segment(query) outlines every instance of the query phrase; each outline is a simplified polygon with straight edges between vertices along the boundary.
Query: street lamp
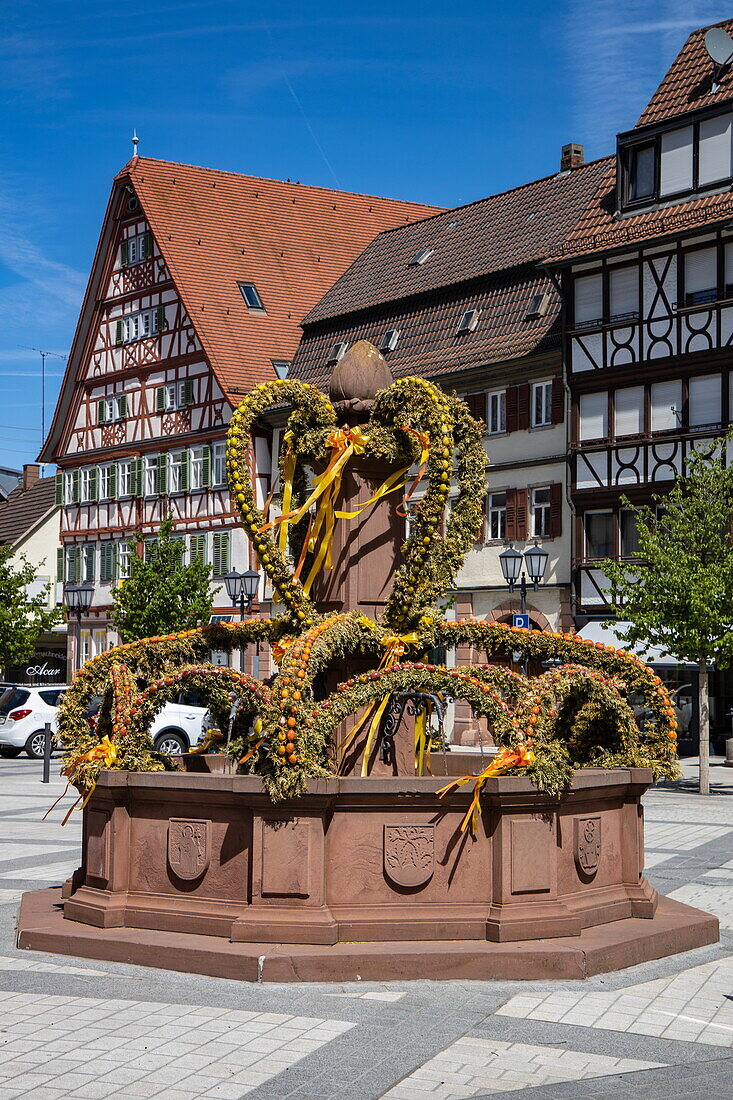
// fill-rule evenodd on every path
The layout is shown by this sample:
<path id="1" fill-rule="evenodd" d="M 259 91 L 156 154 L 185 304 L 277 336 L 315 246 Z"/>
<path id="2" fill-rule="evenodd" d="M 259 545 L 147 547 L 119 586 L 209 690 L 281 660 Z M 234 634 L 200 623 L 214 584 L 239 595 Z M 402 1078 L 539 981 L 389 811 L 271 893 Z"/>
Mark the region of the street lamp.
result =
<path id="1" fill-rule="evenodd" d="M 63 592 L 63 602 L 69 615 L 74 614 L 77 620 L 76 643 L 76 671 L 81 665 L 81 620 L 89 612 L 94 594 L 94 587 L 90 582 L 82 584 L 65 585 Z"/>
<path id="2" fill-rule="evenodd" d="M 544 576 L 549 558 L 549 554 L 536 542 L 523 554 L 510 546 L 499 555 L 502 572 L 511 592 L 518 580 L 520 587 L 520 608 L 521 614 L 526 615 L 527 573 L 535 591 Z"/>
<path id="3" fill-rule="evenodd" d="M 245 619 L 245 612 L 250 612 L 258 592 L 260 580 L 260 574 L 255 570 L 249 569 L 241 573 L 233 570 L 223 576 L 228 596 L 234 606 L 239 606 L 241 622 Z M 253 672 L 254 678 L 259 679 L 259 640 L 257 644 Z M 244 647 L 240 651 L 241 670 L 244 671 Z"/>

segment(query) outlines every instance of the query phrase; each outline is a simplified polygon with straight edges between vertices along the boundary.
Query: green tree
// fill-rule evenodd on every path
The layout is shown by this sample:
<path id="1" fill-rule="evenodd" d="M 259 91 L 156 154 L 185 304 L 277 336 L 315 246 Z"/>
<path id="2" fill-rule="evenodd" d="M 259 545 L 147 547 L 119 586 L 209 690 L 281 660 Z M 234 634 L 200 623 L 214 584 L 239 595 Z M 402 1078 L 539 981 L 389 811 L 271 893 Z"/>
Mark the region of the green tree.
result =
<path id="1" fill-rule="evenodd" d="M 713 662 L 718 670 L 729 666 L 733 657 L 733 540 L 731 536 L 731 517 L 733 513 L 733 468 L 726 468 L 724 457 L 733 433 L 706 450 L 689 452 L 686 475 L 677 479 L 667 494 L 653 497 L 654 505 L 632 509 L 637 520 L 640 566 L 631 569 L 628 562 L 604 562 L 602 567 L 611 582 L 609 590 L 617 619 L 631 624 L 621 637 L 645 651 L 655 645 L 678 660 L 697 663 L 699 679 L 700 793 L 710 793 L 709 766 L 709 669 Z M 628 500 L 623 501 L 624 507 L 632 508 Z"/>
<path id="2" fill-rule="evenodd" d="M 170 516 L 162 521 L 156 539 L 146 543 L 144 559 L 138 556 L 138 544 L 144 540 L 140 532 L 128 540 L 130 568 L 129 577 L 119 584 L 113 594 L 112 622 L 123 642 L 195 628 L 210 615 L 213 593 L 210 587 L 211 567 L 201 562 L 184 563 L 184 540 L 173 535 L 173 522 Z"/>
<path id="3" fill-rule="evenodd" d="M 44 593 L 29 598 L 26 587 L 36 580 L 36 569 L 22 554 L 14 565 L 10 563 L 16 552 L 12 546 L 0 546 L 0 665 L 3 669 L 24 660 L 32 654 L 39 636 L 43 632 L 49 630 L 62 619 L 63 613 L 61 608 L 48 609 L 48 585 Z"/>

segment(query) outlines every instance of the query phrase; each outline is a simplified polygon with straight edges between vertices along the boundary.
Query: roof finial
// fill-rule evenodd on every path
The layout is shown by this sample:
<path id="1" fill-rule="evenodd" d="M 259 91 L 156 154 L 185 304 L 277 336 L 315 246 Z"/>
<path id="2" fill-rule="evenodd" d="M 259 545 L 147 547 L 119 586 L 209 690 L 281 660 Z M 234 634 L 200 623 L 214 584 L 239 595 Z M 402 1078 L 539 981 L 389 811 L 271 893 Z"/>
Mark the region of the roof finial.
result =
<path id="1" fill-rule="evenodd" d="M 132 142 L 133 150 L 133 157 L 138 157 L 138 152 L 137 148 L 139 141 L 139 139 L 136 133 L 136 127 L 133 130 Z"/>

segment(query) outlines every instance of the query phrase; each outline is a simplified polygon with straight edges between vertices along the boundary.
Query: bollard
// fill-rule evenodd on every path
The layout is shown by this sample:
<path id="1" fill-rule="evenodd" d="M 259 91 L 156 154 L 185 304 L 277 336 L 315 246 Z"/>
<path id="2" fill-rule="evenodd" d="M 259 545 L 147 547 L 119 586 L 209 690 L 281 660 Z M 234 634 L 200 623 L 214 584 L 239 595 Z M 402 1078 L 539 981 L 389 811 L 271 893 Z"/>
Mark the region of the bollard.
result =
<path id="1" fill-rule="evenodd" d="M 733 737 L 726 739 L 726 755 L 725 766 L 729 767 L 733 767 Z"/>
<path id="2" fill-rule="evenodd" d="M 47 721 L 44 728 L 44 741 L 43 768 L 42 783 L 48 784 L 50 780 L 50 772 L 51 750 L 52 743 L 51 726 Z"/>

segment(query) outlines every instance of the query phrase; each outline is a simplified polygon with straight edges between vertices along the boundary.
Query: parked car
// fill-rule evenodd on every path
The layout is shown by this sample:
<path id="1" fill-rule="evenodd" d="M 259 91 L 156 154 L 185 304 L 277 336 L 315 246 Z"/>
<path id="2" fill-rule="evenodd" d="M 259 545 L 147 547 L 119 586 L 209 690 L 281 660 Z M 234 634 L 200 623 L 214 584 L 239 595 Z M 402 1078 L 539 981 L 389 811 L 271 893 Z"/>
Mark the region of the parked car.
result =
<path id="1" fill-rule="evenodd" d="M 45 725 L 48 721 L 55 734 L 57 707 L 67 688 L 63 687 L 35 687 L 20 685 L 9 685 L 0 695 L 0 757 L 16 757 L 24 750 L 31 759 L 42 758 L 44 753 Z"/>
<path id="2" fill-rule="evenodd" d="M 199 705 L 198 694 L 182 692 L 175 701 L 167 702 L 155 717 L 150 732 L 156 750 L 171 755 L 177 755 L 187 751 L 202 739 L 212 722 L 208 709 Z M 101 697 L 97 696 L 92 699 L 87 709 L 87 713 L 91 727 L 95 728 L 99 709 L 101 704 Z"/>

